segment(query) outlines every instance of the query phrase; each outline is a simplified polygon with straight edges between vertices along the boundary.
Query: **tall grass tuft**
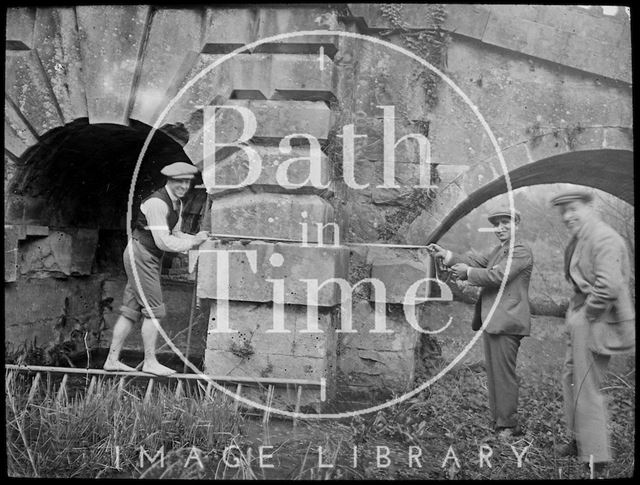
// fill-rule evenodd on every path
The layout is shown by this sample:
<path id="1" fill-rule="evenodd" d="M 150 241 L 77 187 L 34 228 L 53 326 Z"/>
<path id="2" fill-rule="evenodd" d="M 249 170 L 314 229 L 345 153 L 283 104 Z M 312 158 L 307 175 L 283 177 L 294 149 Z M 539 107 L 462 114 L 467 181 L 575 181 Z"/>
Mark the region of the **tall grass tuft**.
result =
<path id="1" fill-rule="evenodd" d="M 141 445 L 152 456 L 163 447 L 166 453 L 194 447 L 204 450 L 220 449 L 227 445 L 237 431 L 241 417 L 233 408 L 233 402 L 218 393 L 212 397 L 188 386 L 179 398 L 167 387 L 156 386 L 148 397 L 144 398 L 144 389 L 134 386 L 127 386 L 119 393 L 117 380 L 98 380 L 92 395 L 76 395 L 67 400 L 57 400 L 55 392 L 43 393 L 31 402 L 27 404 L 28 382 L 11 372 L 5 375 L 7 470 L 10 477 L 89 477 L 117 475 L 119 464 L 120 474 L 137 475 Z"/>

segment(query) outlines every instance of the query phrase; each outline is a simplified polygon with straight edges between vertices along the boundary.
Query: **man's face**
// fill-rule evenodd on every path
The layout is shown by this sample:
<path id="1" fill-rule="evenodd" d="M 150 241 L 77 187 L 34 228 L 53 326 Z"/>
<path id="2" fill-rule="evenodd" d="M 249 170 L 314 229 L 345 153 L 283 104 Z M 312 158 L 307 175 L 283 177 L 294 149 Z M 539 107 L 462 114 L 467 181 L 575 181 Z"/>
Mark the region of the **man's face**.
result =
<path id="1" fill-rule="evenodd" d="M 190 188 L 191 180 L 189 179 L 174 179 L 168 178 L 167 184 L 170 189 L 175 196 L 179 198 L 183 198 L 186 194 Z"/>
<path id="2" fill-rule="evenodd" d="M 513 224 L 513 229 L 515 232 L 518 228 L 518 224 L 513 222 L 511 218 L 507 216 L 499 216 L 493 220 L 493 224 L 496 230 L 496 235 L 502 244 L 503 243 L 510 240 L 511 236 L 511 229 Z"/>
<path id="3" fill-rule="evenodd" d="M 579 200 L 575 200 L 561 205 L 559 207 L 560 214 L 563 222 L 572 235 L 576 234 L 584 224 L 592 215 L 592 205 Z"/>

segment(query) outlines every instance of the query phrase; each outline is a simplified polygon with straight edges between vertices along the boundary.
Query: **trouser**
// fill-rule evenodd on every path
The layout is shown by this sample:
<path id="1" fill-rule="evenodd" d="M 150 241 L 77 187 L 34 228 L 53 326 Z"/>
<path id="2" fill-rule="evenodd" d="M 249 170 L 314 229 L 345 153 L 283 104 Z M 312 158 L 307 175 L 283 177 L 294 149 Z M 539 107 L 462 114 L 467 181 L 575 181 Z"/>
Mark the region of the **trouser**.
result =
<path id="1" fill-rule="evenodd" d="M 606 400 L 601 390 L 602 381 L 611 356 L 598 354 L 591 351 L 587 345 L 590 329 L 590 325 L 584 316 L 584 307 L 576 312 L 568 311 L 566 320 L 567 332 L 567 348 L 564 366 L 563 381 L 563 388 L 566 423 L 572 437 L 576 439 L 580 461 L 589 462 L 592 455 L 594 462 L 603 462 L 611 460 L 611 455 L 607 425 L 607 409 Z"/>
<path id="2" fill-rule="evenodd" d="M 490 334 L 484 331 L 483 338 L 487 377 L 487 384 L 489 396 L 489 403 L 492 414 L 494 428 L 516 427 L 518 419 L 517 415 L 518 399 L 518 382 L 516 374 L 516 364 L 517 354 L 522 336 L 514 335 Z"/>

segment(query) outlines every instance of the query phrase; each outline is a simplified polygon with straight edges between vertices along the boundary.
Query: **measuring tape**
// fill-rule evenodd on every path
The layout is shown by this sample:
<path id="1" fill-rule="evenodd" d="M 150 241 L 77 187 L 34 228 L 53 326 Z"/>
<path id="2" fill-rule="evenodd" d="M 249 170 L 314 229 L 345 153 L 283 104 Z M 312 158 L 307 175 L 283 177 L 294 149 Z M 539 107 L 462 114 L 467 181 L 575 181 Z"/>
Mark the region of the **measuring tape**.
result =
<path id="1" fill-rule="evenodd" d="M 328 246 L 340 247 L 341 246 L 352 246 L 375 247 L 383 247 L 403 249 L 428 249 L 428 245 L 410 245 L 396 244 L 374 243 L 347 243 L 336 245 L 332 244 L 328 244 L 306 241 L 295 239 L 270 237 L 254 236 L 248 236 L 229 234 L 219 234 L 209 233 L 209 239 L 228 240 L 239 240 L 258 241 L 279 242 L 299 244 L 316 245 L 321 247 Z"/>

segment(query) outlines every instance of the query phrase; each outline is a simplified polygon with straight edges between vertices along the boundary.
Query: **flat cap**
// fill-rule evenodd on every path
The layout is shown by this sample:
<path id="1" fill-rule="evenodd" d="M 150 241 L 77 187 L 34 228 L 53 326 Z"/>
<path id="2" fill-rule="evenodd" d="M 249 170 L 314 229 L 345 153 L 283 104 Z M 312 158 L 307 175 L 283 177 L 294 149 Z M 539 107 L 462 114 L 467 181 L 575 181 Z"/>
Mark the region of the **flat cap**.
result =
<path id="1" fill-rule="evenodd" d="M 562 205 L 576 200 L 580 200 L 584 202 L 588 202 L 592 201 L 594 197 L 592 192 L 588 190 L 571 190 L 573 191 L 564 192 L 558 195 L 551 199 L 551 205 L 554 206 Z"/>
<path id="2" fill-rule="evenodd" d="M 194 165 L 184 162 L 176 162 L 166 166 L 161 170 L 161 174 L 173 179 L 190 179 L 194 178 L 195 174 L 198 173 L 198 169 Z"/>
<path id="3" fill-rule="evenodd" d="M 494 224 L 494 220 L 499 217 L 507 217 L 511 218 L 512 214 L 509 207 L 505 207 L 503 208 L 499 208 L 492 211 L 487 217 L 490 223 Z M 521 216 L 518 211 L 514 209 L 514 218 L 516 223 L 520 223 Z"/>

